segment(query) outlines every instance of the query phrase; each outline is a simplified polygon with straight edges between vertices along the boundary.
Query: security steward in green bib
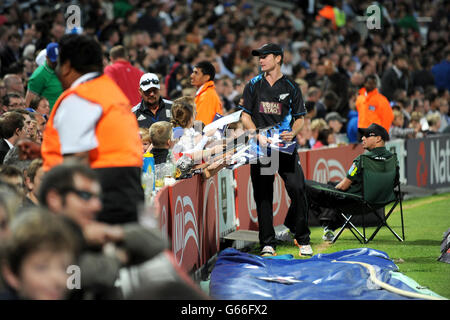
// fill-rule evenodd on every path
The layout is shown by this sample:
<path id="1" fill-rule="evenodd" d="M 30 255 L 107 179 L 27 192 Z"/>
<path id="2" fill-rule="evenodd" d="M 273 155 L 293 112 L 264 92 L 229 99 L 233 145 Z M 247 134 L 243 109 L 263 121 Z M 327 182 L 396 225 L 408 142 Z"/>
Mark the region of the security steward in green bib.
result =
<path id="1" fill-rule="evenodd" d="M 323 194 L 315 191 L 310 184 L 319 184 L 325 187 L 339 190 L 358 195 L 362 195 L 362 190 L 361 159 L 361 154 L 354 159 L 354 160 L 344 179 L 337 183 L 331 181 L 326 184 L 321 184 L 317 182 L 309 180 L 306 181 L 306 188 L 309 200 L 312 207 L 312 212 L 317 211 L 313 208 L 319 208 L 319 218 L 324 229 L 323 240 L 330 241 L 334 238 L 333 231 L 340 222 L 338 217 L 334 209 L 329 210 L 319 205 L 327 201 Z M 368 128 L 359 128 L 358 130 L 362 138 L 362 146 L 366 151 L 364 155 L 376 160 L 386 160 L 394 156 L 385 146 L 385 142 L 389 140 L 389 135 L 385 128 L 373 122 Z M 332 193 L 328 195 L 332 198 Z"/>
<path id="2" fill-rule="evenodd" d="M 373 159 L 384 160 L 391 158 L 393 154 L 385 148 L 385 141 L 389 141 L 389 135 L 383 126 L 373 123 L 367 128 L 359 128 L 358 130 L 362 137 L 362 144 L 364 149 L 368 151 L 363 154 Z M 355 194 L 361 194 L 362 190 L 362 178 L 360 174 L 360 161 L 361 156 L 359 155 L 354 160 L 346 176 L 336 187 L 336 189 Z"/>

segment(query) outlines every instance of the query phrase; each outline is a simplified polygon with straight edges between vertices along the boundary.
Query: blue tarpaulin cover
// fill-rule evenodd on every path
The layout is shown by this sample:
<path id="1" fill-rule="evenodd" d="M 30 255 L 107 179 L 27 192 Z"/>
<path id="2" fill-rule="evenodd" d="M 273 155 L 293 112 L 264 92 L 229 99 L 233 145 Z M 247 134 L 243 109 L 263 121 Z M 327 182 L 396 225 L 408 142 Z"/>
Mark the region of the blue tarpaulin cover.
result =
<path id="1" fill-rule="evenodd" d="M 389 300 L 412 299 L 380 288 L 369 279 L 369 271 L 363 265 L 343 263 L 343 261 L 357 261 L 372 265 L 375 269 L 377 278 L 382 281 L 401 290 L 412 292 L 416 292 L 401 281 L 390 276 L 392 271 L 398 271 L 398 267 L 394 264 L 386 253 L 378 250 L 367 248 L 350 249 L 329 254 L 318 254 L 308 259 L 293 259 L 293 255 L 287 255 L 274 258 L 264 258 L 259 256 L 241 252 L 232 248 L 227 248 L 220 253 L 211 274 L 210 287 L 210 294 L 212 298 L 226 300 L 264 300 L 268 299 L 281 300 L 349 300 L 359 299 L 368 300 Z"/>

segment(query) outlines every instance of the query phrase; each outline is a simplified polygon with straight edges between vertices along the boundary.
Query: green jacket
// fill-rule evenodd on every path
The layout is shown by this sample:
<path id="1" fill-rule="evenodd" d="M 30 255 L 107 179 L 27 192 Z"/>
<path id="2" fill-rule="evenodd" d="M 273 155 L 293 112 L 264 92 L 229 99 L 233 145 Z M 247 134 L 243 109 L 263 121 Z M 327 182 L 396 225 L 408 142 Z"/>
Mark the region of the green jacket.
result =
<path id="1" fill-rule="evenodd" d="M 352 182 L 347 192 L 355 194 L 362 194 L 362 174 L 361 176 L 362 171 L 360 170 L 361 166 L 360 164 L 361 160 L 361 154 L 354 159 L 352 164 L 350 168 L 347 173 L 347 178 L 351 180 Z M 367 151 L 363 154 L 367 156 L 374 159 L 388 159 L 394 155 L 384 147 L 379 147 Z"/>

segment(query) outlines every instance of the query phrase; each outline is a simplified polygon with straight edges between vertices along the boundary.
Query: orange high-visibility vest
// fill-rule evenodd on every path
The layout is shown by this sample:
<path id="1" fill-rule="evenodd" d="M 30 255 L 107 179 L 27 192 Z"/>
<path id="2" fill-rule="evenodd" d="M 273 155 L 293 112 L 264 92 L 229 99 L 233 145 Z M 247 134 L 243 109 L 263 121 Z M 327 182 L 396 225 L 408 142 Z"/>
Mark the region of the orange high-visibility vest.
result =
<path id="1" fill-rule="evenodd" d="M 105 75 L 101 76 L 64 91 L 55 103 L 43 134 L 43 140 L 41 148 L 41 152 L 44 162 L 43 166 L 46 171 L 52 167 L 62 163 L 63 159 L 58 131 L 54 127 L 54 117 L 62 101 L 71 94 L 75 94 L 84 99 L 101 106 L 102 110 L 102 114 L 95 128 L 95 132 L 98 143 L 98 147 L 89 151 L 89 160 L 91 168 L 126 167 L 142 167 L 142 145 L 139 134 L 137 121 L 134 115 L 130 110 L 130 105 L 129 101 L 115 82 Z"/>
<path id="2" fill-rule="evenodd" d="M 366 128 L 370 126 L 373 122 L 382 126 L 389 132 L 394 117 L 392 109 L 387 98 L 377 91 L 379 89 L 375 89 L 370 92 L 366 92 L 366 88 L 360 88 L 359 95 L 356 100 L 356 106 L 358 114 L 358 128 Z"/>
<path id="3" fill-rule="evenodd" d="M 196 116 L 195 120 L 200 120 L 206 125 L 211 124 L 209 123 L 213 122 L 216 113 L 223 115 L 222 103 L 215 89 L 214 81 L 207 81 L 203 86 L 200 92 L 196 95 L 195 100 L 196 112 Z"/>

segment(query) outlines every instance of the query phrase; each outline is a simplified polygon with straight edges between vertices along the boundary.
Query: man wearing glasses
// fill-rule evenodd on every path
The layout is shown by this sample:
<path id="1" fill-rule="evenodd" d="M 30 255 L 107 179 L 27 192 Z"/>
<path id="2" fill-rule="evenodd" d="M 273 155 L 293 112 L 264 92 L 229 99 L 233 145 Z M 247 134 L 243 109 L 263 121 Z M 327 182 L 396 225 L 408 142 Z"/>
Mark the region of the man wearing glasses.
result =
<path id="1" fill-rule="evenodd" d="M 3 104 L 2 108 L 2 112 L 6 112 L 18 108 L 25 109 L 25 102 L 23 97 L 16 93 L 7 93 L 2 99 L 2 104 Z"/>
<path id="2" fill-rule="evenodd" d="M 81 274 L 81 290 L 73 290 L 71 298 L 76 299 L 131 299 L 204 299 L 204 295 L 182 270 L 176 265 L 173 253 L 169 251 L 167 242 L 161 238 L 158 230 L 144 227 L 136 223 L 129 223 L 121 225 L 112 225 L 94 220 L 96 216 L 101 210 L 102 206 L 101 198 L 104 191 L 97 172 L 76 161 L 67 161 L 61 165 L 55 166 L 43 176 L 38 195 L 40 204 L 56 214 L 63 216 L 71 228 L 76 231 L 81 248 L 77 264 L 80 268 Z"/>
<path id="3" fill-rule="evenodd" d="M 160 121 L 165 121 L 170 122 L 171 118 L 171 110 L 173 102 L 162 98 L 160 92 L 160 82 L 157 75 L 152 73 L 147 73 L 141 76 L 139 91 L 142 98 L 141 102 L 132 108 L 132 111 L 135 115 L 137 119 L 139 127 L 146 128 L 148 129 L 153 123 Z"/>
<path id="4" fill-rule="evenodd" d="M 368 128 L 359 128 L 358 130 L 362 137 L 362 144 L 364 149 L 367 150 L 366 155 L 372 158 L 381 159 L 389 159 L 393 154 L 385 148 L 385 142 L 389 140 L 389 135 L 385 128 L 373 122 Z M 360 163 L 360 156 L 357 156 L 354 160 L 345 178 L 341 182 L 336 185 L 336 189 L 353 193 L 361 193 L 361 186 L 362 178 L 359 173 Z"/>

